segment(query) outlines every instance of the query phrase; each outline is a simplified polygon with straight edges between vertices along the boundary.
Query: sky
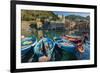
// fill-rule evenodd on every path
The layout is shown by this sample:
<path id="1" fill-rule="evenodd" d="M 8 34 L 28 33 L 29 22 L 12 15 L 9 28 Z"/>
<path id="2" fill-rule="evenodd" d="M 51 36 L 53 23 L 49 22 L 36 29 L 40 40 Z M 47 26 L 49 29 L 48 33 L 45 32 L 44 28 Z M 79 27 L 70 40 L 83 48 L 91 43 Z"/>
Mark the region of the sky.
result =
<path id="1" fill-rule="evenodd" d="M 60 15 L 68 16 L 69 15 L 77 15 L 85 17 L 90 15 L 88 14 L 90 13 L 82 12 L 67 12 L 57 11 L 53 11 L 55 14 Z"/>

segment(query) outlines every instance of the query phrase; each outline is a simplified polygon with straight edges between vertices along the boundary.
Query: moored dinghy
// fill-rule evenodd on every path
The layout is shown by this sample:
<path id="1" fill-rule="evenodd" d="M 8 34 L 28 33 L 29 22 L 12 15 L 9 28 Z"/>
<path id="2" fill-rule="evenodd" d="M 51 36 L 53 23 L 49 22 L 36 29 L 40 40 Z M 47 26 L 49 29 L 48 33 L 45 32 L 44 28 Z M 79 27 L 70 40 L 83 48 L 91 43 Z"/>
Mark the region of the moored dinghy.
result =
<path id="1" fill-rule="evenodd" d="M 57 44 L 59 48 L 63 49 L 65 51 L 69 52 L 74 53 L 75 51 L 76 46 L 72 43 L 69 41 L 62 38 L 57 37 L 53 40 L 55 40 L 55 44 Z"/>
<path id="2" fill-rule="evenodd" d="M 22 39 L 21 44 L 21 56 L 25 56 L 23 55 L 27 54 L 28 50 L 29 52 L 34 45 L 35 47 L 35 45 L 37 42 L 37 40 L 35 36 L 29 36 L 31 37 L 26 37 Z"/>
<path id="3" fill-rule="evenodd" d="M 68 35 L 65 35 L 61 37 L 72 42 L 77 44 L 77 43 L 82 41 L 81 37 L 79 36 Z"/>
<path id="4" fill-rule="evenodd" d="M 77 52 L 78 50 L 81 54 L 82 53 L 84 52 L 83 43 L 83 39 L 79 36 L 77 36 L 73 35 L 75 36 L 71 35 L 66 35 L 61 37 L 67 40 L 68 40 L 76 45 L 77 49 Z"/>
<path id="5" fill-rule="evenodd" d="M 38 62 L 39 60 L 39 58 L 43 56 L 46 56 L 50 58 L 51 61 L 51 57 L 54 50 L 55 43 L 53 42 L 54 41 L 49 38 L 42 38 L 35 46 L 33 50 L 34 50 L 34 52 L 35 56 L 33 57 L 35 57 L 34 60 L 37 59 Z M 47 47 L 47 45 L 48 45 L 48 46 Z"/>

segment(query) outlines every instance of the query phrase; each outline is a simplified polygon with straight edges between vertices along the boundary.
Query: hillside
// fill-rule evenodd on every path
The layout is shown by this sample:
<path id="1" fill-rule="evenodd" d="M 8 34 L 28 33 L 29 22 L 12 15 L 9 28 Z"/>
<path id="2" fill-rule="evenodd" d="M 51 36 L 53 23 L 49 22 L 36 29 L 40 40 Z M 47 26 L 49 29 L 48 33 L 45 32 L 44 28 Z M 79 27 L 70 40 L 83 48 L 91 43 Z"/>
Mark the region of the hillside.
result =
<path id="1" fill-rule="evenodd" d="M 69 15 L 64 18 L 74 21 L 83 21 L 88 19 L 89 21 L 89 16 L 85 17 L 77 15 Z"/>
<path id="2" fill-rule="evenodd" d="M 21 20 L 26 21 L 36 20 L 36 18 L 47 19 L 48 18 L 52 20 L 57 20 L 58 19 L 57 14 L 56 16 L 53 12 L 49 11 L 45 11 L 33 10 L 21 10 Z"/>

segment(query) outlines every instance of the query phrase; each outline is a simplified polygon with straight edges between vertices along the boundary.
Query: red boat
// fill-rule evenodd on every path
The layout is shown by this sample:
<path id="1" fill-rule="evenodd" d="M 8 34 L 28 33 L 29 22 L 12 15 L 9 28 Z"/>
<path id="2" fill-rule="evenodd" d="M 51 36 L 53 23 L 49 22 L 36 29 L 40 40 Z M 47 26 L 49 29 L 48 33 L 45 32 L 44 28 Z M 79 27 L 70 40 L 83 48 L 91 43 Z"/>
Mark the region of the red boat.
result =
<path id="1" fill-rule="evenodd" d="M 84 51 L 84 49 L 82 45 L 82 38 L 79 36 L 75 36 L 65 35 L 61 37 L 72 42 L 76 44 L 77 48 L 77 50 L 81 53 L 85 52 Z"/>
<path id="2" fill-rule="evenodd" d="M 72 42 L 78 44 L 76 43 L 82 42 L 82 40 L 80 36 L 72 36 L 66 35 L 61 37 Z"/>

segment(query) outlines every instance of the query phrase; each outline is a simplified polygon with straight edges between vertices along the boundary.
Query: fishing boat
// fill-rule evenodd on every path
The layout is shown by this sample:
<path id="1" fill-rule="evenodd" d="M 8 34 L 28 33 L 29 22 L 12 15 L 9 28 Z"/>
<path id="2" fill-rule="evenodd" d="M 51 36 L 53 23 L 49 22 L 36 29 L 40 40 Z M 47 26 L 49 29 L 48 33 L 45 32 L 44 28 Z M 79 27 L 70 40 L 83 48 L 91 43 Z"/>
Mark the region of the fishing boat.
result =
<path id="1" fill-rule="evenodd" d="M 70 41 L 76 45 L 77 49 L 77 51 L 80 51 L 78 52 L 83 53 L 85 51 L 83 47 L 83 41 L 81 37 L 79 36 L 66 35 L 61 37 L 63 38 Z"/>
<path id="2" fill-rule="evenodd" d="M 25 54 L 27 54 L 31 49 L 31 48 L 35 46 L 37 42 L 37 40 L 35 36 L 29 36 L 31 37 L 26 37 L 22 39 L 21 44 L 21 56 L 25 56 Z"/>
<path id="3" fill-rule="evenodd" d="M 52 39 L 45 37 L 44 38 L 40 39 L 40 41 L 35 46 L 33 50 L 34 50 L 34 54 L 39 58 L 40 57 L 45 55 L 45 56 L 48 56 L 49 58 L 51 58 L 54 48 L 55 44 Z M 44 49 L 45 53 L 43 52 Z M 46 48 L 46 47 L 48 47 Z M 46 54 L 45 54 L 46 53 Z"/>
<path id="4" fill-rule="evenodd" d="M 81 37 L 79 36 L 68 35 L 65 35 L 61 37 L 72 42 L 77 44 L 78 43 L 82 41 Z"/>
<path id="5" fill-rule="evenodd" d="M 64 51 L 74 53 L 75 51 L 76 46 L 68 40 L 62 39 L 64 38 L 57 37 L 53 40 L 55 40 L 55 44 L 57 44 L 59 48 L 63 49 Z"/>

